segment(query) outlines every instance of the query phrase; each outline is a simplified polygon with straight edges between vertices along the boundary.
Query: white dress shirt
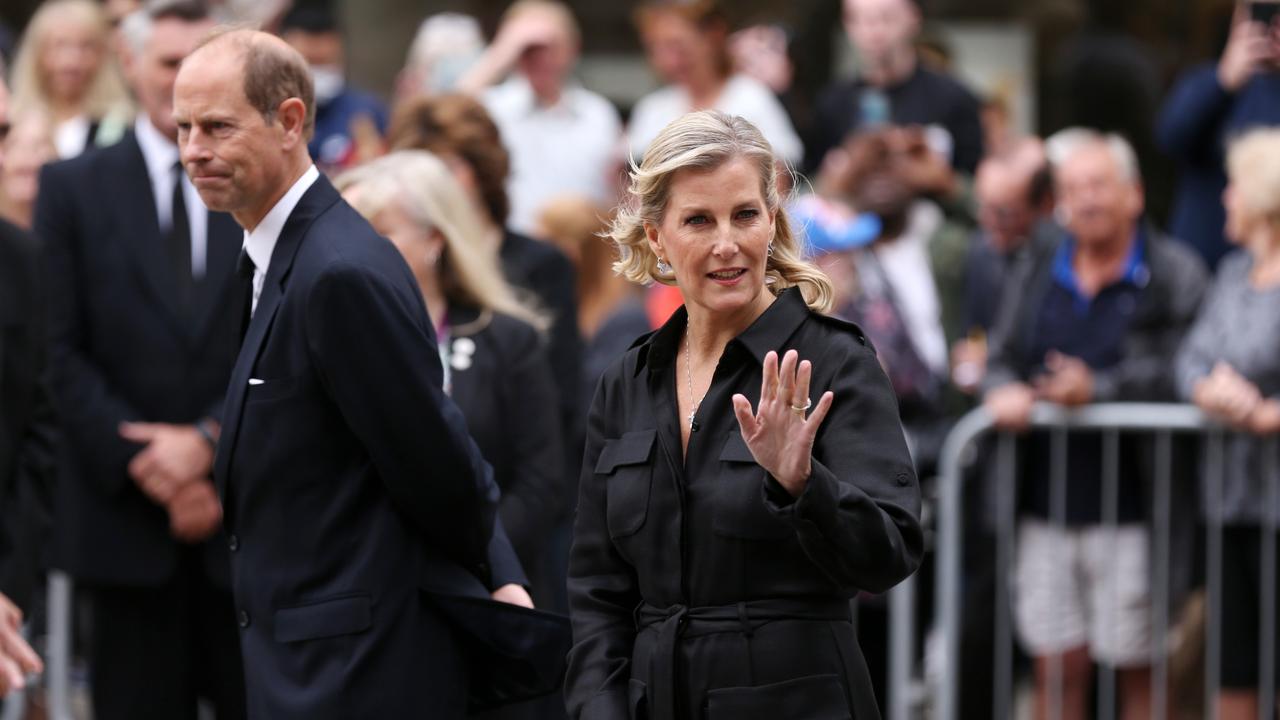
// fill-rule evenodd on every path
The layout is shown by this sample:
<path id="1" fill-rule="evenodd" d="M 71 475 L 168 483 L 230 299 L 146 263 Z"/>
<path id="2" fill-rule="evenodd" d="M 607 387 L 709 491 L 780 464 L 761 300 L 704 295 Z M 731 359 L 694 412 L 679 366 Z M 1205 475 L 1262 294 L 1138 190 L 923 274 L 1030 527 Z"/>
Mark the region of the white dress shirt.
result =
<path id="1" fill-rule="evenodd" d="M 252 281 L 252 298 L 251 315 L 256 311 L 274 249 L 285 224 L 303 195 L 319 177 L 319 173 L 314 164 L 310 166 L 263 218 L 252 231 L 245 231 L 243 247 L 254 264 L 255 268 Z"/>
<path id="2" fill-rule="evenodd" d="M 803 146 L 783 106 L 771 90 L 758 81 L 745 75 L 732 75 L 714 104 L 714 109 L 742 117 L 756 126 L 772 147 L 775 156 L 794 165 L 800 162 L 803 156 Z M 666 125 L 693 110 L 691 98 L 682 87 L 672 85 L 660 89 L 640 99 L 632 113 L 627 134 L 630 154 L 637 163 L 649 145 Z"/>
<path id="3" fill-rule="evenodd" d="M 140 113 L 135 122 L 135 135 L 142 153 L 151 183 L 161 234 L 167 233 L 172 226 L 172 199 L 175 179 L 180 175 L 175 168 L 179 160 L 179 150 L 176 144 L 157 130 L 144 113 Z M 182 171 L 183 195 L 185 203 L 191 246 L 192 276 L 199 279 L 205 275 L 207 256 L 207 231 L 208 221 L 207 210 L 186 173 Z"/>
<path id="4" fill-rule="evenodd" d="M 565 85 L 558 103 L 548 106 L 540 104 L 527 80 L 518 75 L 488 90 L 481 99 L 498 127 L 511 158 L 511 172 L 508 183 L 511 212 L 507 223 L 518 232 L 534 234 L 538 214 L 548 201 L 559 195 L 580 195 L 606 203 L 610 183 L 607 175 L 616 163 L 621 135 L 621 123 L 616 109 L 603 97 L 576 84 Z"/>

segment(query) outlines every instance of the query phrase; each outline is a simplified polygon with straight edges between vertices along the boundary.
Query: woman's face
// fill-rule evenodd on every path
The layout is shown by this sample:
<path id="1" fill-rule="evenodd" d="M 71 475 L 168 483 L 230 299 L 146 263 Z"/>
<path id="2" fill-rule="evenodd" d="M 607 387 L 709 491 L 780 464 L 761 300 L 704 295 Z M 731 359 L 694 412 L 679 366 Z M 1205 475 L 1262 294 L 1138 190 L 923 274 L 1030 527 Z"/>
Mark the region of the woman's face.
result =
<path id="1" fill-rule="evenodd" d="M 1243 201 L 1242 195 L 1237 188 L 1236 181 L 1232 180 L 1228 184 L 1223 193 L 1222 199 L 1226 214 L 1224 233 L 1228 240 L 1236 245 L 1241 246 L 1247 243 L 1257 221 L 1254 215 Z"/>
<path id="2" fill-rule="evenodd" d="M 424 228 L 407 214 L 398 203 L 392 202 L 368 219 L 376 232 L 390 240 L 404 258 L 424 292 L 433 291 L 439 287 L 439 260 L 444 248 L 443 238 L 437 230 Z M 357 186 L 343 193 L 348 202 L 359 208 L 357 199 L 361 188 Z"/>
<path id="3" fill-rule="evenodd" d="M 642 30 L 642 38 L 649 62 L 658 75 L 666 82 L 678 85 L 687 85 L 699 79 L 716 75 L 717 46 L 710 31 L 704 31 L 688 20 L 673 12 L 654 11 L 645 21 Z"/>
<path id="4" fill-rule="evenodd" d="M 0 176 L 3 182 L 0 192 L 12 202 L 24 205 L 34 203 L 37 194 L 39 170 L 46 163 L 54 159 L 54 148 L 45 122 L 38 116 L 32 115 L 20 119 L 13 125 L 4 143 L 3 155 L 4 159 L 3 171 Z"/>
<path id="5" fill-rule="evenodd" d="M 758 304 L 767 305 L 770 298 L 765 285 L 765 270 L 769 245 L 775 234 L 775 214 L 768 210 L 762 192 L 758 167 L 746 158 L 736 158 L 712 170 L 688 169 L 677 171 L 672 180 L 666 213 L 658 226 L 645 225 L 652 251 L 672 266 L 677 283 L 687 303 L 715 314 L 731 314 L 744 311 Z"/>
<path id="6" fill-rule="evenodd" d="M 90 25 L 80 22 L 63 22 L 54 25 L 45 38 L 40 58 L 40 68 L 44 85 L 51 99 L 56 102 L 75 104 L 83 100 L 89 90 L 103 60 L 103 42 Z"/>

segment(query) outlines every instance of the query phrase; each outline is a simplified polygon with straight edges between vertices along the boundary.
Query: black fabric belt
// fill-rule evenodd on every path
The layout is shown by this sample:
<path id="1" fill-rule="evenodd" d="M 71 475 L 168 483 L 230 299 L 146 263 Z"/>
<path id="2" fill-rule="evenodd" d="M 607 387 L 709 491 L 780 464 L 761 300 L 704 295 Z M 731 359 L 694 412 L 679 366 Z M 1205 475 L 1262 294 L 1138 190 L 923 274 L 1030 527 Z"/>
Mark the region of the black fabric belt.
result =
<path id="1" fill-rule="evenodd" d="M 840 599 L 779 598 L 747 601 L 730 605 L 691 607 L 677 604 L 662 608 L 644 602 L 634 611 L 637 631 L 654 627 L 658 629 L 653 658 L 668 665 L 650 678 L 650 715 L 655 718 L 673 719 L 677 717 L 677 691 L 679 664 L 679 642 L 685 636 L 737 631 L 749 636 L 757 627 L 768 622 L 782 620 L 852 622 L 849 601 Z"/>

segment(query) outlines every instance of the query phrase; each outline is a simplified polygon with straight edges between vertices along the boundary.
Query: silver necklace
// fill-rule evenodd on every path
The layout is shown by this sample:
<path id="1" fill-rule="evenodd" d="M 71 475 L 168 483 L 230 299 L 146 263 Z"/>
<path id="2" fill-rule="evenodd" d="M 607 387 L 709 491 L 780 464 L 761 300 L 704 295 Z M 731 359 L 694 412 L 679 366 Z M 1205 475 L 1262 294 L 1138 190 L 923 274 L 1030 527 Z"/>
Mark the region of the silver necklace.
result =
<path id="1" fill-rule="evenodd" d="M 697 412 L 701 402 L 705 397 L 705 391 L 702 396 L 695 399 L 693 384 L 691 352 L 691 328 L 686 320 L 686 335 L 685 339 L 686 345 L 686 375 L 689 398 L 692 404 L 692 408 L 689 414 L 688 419 L 691 431 L 696 430 L 697 426 L 695 419 Z"/>

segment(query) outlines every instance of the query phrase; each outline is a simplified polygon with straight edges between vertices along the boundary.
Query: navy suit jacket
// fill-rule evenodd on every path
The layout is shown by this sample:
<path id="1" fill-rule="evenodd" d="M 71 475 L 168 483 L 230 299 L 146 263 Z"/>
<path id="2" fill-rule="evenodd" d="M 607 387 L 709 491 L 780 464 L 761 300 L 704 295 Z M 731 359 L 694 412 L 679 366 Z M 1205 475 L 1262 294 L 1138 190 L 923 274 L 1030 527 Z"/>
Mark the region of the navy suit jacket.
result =
<path id="1" fill-rule="evenodd" d="M 208 213 L 206 274 L 196 286 L 188 312 L 178 310 L 179 288 L 168 263 L 144 156 L 132 132 L 117 144 L 43 168 L 35 213 L 35 231 L 46 252 L 53 388 L 63 433 L 56 497 L 55 563 L 88 583 L 159 587 L 174 576 L 181 546 L 170 534 L 167 512 L 144 495 L 127 474 L 127 464 L 141 447 L 120 437 L 118 427 L 124 420 L 186 424 L 219 414 L 238 343 L 238 302 L 234 268 L 244 233 L 227 213 Z M 214 580 L 227 584 L 226 542 L 216 538 L 205 545 L 207 571 Z"/>
<path id="2" fill-rule="evenodd" d="M 489 588 L 524 578 L 504 535 L 494 533 L 498 492 L 490 470 L 467 433 L 462 415 L 443 393 L 441 366 L 430 321 L 416 283 L 398 251 L 340 198 L 323 176 L 303 195 L 281 232 L 231 380 L 215 473 L 223 503 L 251 717 L 272 719 L 462 717 L 467 703 L 467 675 L 457 637 L 432 598 L 437 594 L 486 597 Z"/>

